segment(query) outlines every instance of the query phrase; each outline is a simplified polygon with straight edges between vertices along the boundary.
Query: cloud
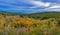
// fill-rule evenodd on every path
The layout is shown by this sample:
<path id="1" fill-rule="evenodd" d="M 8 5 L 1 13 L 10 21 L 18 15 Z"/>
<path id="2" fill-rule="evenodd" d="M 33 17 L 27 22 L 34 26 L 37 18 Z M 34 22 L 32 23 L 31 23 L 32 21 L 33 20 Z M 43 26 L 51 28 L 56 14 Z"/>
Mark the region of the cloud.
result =
<path id="1" fill-rule="evenodd" d="M 37 1 L 31 1 L 32 4 L 38 7 L 43 6 L 43 7 L 47 7 L 50 6 L 50 3 L 46 2 L 45 4 L 45 2 Z"/>
<path id="2" fill-rule="evenodd" d="M 0 10 L 13 11 L 23 11 L 21 12 L 26 11 L 39 11 L 50 10 L 60 10 L 60 3 L 50 2 L 49 2 L 46 0 L 48 2 L 44 2 L 41 0 L 0 0 Z M 41 10 L 41 9 L 42 9 L 43 10 Z"/>
<path id="3" fill-rule="evenodd" d="M 29 8 L 33 8 L 42 7 L 46 7 L 50 6 L 51 3 L 47 2 L 38 1 L 32 0 L 30 2 L 30 4 L 35 5 Z"/>
<path id="4" fill-rule="evenodd" d="M 60 9 L 44 9 L 44 11 L 60 11 Z"/>
<path id="5" fill-rule="evenodd" d="M 51 3 L 51 5 L 49 7 L 45 8 L 44 9 L 44 10 L 49 11 L 60 11 L 60 3 Z"/>
<path id="6" fill-rule="evenodd" d="M 45 9 L 60 9 L 60 5 L 54 5 L 56 6 L 52 6 Z"/>
<path id="7" fill-rule="evenodd" d="M 60 11 L 60 3 L 50 2 L 45 2 L 32 0 L 32 1 L 29 2 L 35 6 L 29 7 L 32 8 L 39 8 L 44 7 L 43 11 Z"/>

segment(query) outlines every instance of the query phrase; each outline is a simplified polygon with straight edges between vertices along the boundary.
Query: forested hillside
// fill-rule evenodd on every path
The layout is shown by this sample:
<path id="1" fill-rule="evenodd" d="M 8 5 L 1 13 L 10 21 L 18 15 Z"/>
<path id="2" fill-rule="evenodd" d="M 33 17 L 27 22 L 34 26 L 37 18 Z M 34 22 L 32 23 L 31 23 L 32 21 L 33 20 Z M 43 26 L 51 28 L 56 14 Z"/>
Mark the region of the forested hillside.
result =
<path id="1" fill-rule="evenodd" d="M 60 16 L 60 12 L 39 12 L 39 13 L 27 14 L 26 16 L 30 17 L 31 18 L 59 18 Z"/>

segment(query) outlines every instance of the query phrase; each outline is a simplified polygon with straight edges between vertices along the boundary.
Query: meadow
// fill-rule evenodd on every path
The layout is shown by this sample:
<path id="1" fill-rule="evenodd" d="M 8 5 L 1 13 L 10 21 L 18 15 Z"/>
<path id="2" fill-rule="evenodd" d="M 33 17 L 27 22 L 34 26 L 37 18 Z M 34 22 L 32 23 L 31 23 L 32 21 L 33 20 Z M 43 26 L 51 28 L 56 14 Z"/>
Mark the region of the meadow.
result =
<path id="1" fill-rule="evenodd" d="M 13 13 L 1 12 L 0 13 L 0 35 L 60 35 L 60 12 L 46 12 L 40 13 L 28 14 L 22 15 Z"/>

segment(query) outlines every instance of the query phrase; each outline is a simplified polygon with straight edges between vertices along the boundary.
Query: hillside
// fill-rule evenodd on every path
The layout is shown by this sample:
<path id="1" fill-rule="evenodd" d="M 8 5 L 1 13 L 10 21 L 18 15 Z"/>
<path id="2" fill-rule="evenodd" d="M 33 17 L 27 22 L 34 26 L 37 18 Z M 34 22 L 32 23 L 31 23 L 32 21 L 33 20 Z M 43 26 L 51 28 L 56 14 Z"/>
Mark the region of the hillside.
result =
<path id="1" fill-rule="evenodd" d="M 60 12 L 45 12 L 41 13 L 27 14 L 20 14 L 22 15 L 18 14 L 9 12 L 0 12 L 0 35 L 52 35 L 50 34 L 55 35 L 60 35 L 60 16 L 59 18 Z M 47 17 L 47 15 L 48 15 L 48 16 Z M 50 18 L 50 16 L 51 16 L 51 17 Z M 42 19 L 43 19 L 43 20 L 42 21 Z"/>
<path id="2" fill-rule="evenodd" d="M 31 18 L 59 18 L 60 16 L 60 12 L 40 12 L 38 13 L 28 14 L 24 16 L 27 16 Z"/>

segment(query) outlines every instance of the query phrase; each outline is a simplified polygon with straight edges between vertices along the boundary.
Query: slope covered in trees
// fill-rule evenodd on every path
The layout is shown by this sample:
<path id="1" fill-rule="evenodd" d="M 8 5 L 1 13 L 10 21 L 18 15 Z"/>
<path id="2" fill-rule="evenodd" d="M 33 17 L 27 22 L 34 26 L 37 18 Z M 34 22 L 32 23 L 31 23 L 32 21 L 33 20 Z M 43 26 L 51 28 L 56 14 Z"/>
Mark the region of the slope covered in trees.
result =
<path id="1" fill-rule="evenodd" d="M 60 12 L 39 12 L 39 13 L 27 14 L 26 16 L 30 17 L 31 18 L 59 18 L 60 16 Z"/>

